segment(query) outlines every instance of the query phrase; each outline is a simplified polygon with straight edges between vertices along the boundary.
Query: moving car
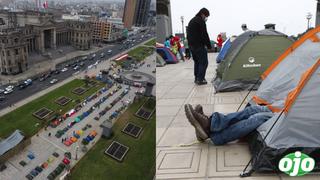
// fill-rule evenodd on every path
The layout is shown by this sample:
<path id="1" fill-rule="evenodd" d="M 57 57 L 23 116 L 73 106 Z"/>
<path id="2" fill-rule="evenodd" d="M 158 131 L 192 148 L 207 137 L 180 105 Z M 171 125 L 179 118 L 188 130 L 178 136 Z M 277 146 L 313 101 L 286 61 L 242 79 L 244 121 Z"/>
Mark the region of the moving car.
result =
<path id="1" fill-rule="evenodd" d="M 106 56 L 104 55 L 106 54 L 102 53 L 100 54 L 100 58 L 102 58 Z"/>
<path id="2" fill-rule="evenodd" d="M 69 69 L 65 67 L 65 68 L 62 69 L 61 72 L 65 72 Z"/>
<path id="3" fill-rule="evenodd" d="M 87 60 L 87 56 L 83 56 L 85 57 L 82 57 L 82 60 Z"/>
<path id="4" fill-rule="evenodd" d="M 50 82 L 50 84 L 54 84 L 54 83 L 58 82 L 58 79 L 52 79 Z"/>
<path id="5" fill-rule="evenodd" d="M 32 80 L 30 79 L 28 79 L 24 81 L 24 84 L 28 86 L 31 85 L 32 85 Z"/>
<path id="6" fill-rule="evenodd" d="M 109 55 L 113 54 L 112 53 L 112 50 L 108 50 L 107 53 Z"/>
<path id="7" fill-rule="evenodd" d="M 92 54 L 91 59 L 94 59 L 96 56 L 96 54 Z"/>
<path id="8" fill-rule="evenodd" d="M 0 89 L 0 93 L 3 93 L 5 90 L 4 89 Z"/>
<path id="9" fill-rule="evenodd" d="M 79 67 L 78 65 L 73 68 L 73 69 L 77 71 L 78 70 L 80 69 L 80 65 Z"/>
<path id="10" fill-rule="evenodd" d="M 15 87 L 11 85 L 8 86 L 4 89 L 6 90 L 13 89 Z"/>
<path id="11" fill-rule="evenodd" d="M 13 92 L 13 89 L 6 89 L 8 90 L 4 91 L 4 94 L 9 94 Z"/>

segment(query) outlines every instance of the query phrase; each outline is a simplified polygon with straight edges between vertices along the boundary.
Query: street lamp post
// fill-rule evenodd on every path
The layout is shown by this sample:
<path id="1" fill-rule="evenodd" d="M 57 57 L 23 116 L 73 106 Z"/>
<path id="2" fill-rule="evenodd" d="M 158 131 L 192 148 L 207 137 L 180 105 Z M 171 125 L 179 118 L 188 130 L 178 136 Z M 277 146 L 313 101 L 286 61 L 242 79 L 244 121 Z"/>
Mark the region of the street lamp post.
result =
<path id="1" fill-rule="evenodd" d="M 310 21 L 312 17 L 312 14 L 309 12 L 308 12 L 306 17 L 308 24 L 307 25 L 307 29 L 311 28 L 310 27 Z"/>
<path id="2" fill-rule="evenodd" d="M 184 16 L 181 16 L 182 27 L 183 39 L 185 37 L 184 30 Z"/>

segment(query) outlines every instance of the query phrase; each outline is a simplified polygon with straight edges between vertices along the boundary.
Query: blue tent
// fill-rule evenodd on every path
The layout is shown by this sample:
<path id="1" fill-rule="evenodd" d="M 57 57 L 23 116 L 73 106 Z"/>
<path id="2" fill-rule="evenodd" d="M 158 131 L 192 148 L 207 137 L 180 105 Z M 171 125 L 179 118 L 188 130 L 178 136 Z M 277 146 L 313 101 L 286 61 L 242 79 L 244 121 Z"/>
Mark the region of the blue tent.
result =
<path id="1" fill-rule="evenodd" d="M 231 44 L 230 37 L 225 43 L 222 48 L 216 59 L 216 62 L 219 63 L 224 59 L 227 53 L 230 48 L 232 43 Z"/>
<path id="2" fill-rule="evenodd" d="M 157 47 L 156 49 L 158 54 L 167 62 L 165 63 L 177 63 L 179 62 L 176 57 L 170 50 L 171 49 L 169 49 L 165 47 Z"/>

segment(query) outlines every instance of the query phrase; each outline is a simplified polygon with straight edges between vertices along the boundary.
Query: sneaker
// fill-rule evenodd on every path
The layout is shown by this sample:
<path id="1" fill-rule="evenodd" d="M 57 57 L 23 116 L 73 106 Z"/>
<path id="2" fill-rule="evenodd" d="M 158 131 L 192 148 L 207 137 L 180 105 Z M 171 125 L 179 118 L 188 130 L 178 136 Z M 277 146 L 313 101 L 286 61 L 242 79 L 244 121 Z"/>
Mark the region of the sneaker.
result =
<path id="1" fill-rule="evenodd" d="M 190 104 L 186 104 L 185 107 L 185 112 L 188 120 L 195 129 L 196 131 L 196 135 L 198 140 L 203 140 L 208 139 L 208 135 L 204 129 L 202 127 L 199 122 L 195 119 L 194 114 L 196 113 Z"/>

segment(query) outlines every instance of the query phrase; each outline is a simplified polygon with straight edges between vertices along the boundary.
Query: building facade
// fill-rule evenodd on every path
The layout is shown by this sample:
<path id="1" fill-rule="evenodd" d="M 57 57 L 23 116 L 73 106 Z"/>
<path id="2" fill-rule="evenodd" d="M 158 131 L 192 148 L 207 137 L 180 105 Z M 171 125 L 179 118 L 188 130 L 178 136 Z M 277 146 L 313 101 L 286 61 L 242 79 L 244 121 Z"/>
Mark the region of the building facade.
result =
<path id="1" fill-rule="evenodd" d="M 123 38 L 123 29 L 124 31 L 123 23 L 121 22 L 116 21 L 113 19 L 101 19 L 93 22 L 93 42 L 95 43 L 99 43 L 103 42 L 107 43 L 116 41 Z"/>
<path id="2" fill-rule="evenodd" d="M 92 33 L 93 27 L 90 21 L 81 20 L 69 20 L 55 19 L 53 15 L 47 13 L 31 11 L 14 11 L 2 10 L 0 13 L 0 27 L 1 47 L 0 51 L 2 52 L 0 62 L 0 73 L 5 74 L 15 74 L 20 73 L 28 69 L 28 55 L 34 53 L 45 55 L 48 50 L 58 48 L 64 46 L 72 46 L 78 50 L 87 50 L 91 48 L 92 44 Z M 17 39 L 12 37 L 17 36 Z"/>
<path id="3" fill-rule="evenodd" d="M 156 9 L 157 7 L 157 21 L 156 25 L 157 29 L 157 42 L 163 43 L 168 36 L 172 34 L 172 30 L 171 13 L 170 0 L 157 0 Z"/>
<path id="4" fill-rule="evenodd" d="M 133 27 L 131 26 L 146 26 L 148 22 L 149 16 L 150 7 L 151 3 L 151 0 L 126 0 L 125 5 L 123 18 L 124 26 L 125 28 L 130 29 Z"/>

